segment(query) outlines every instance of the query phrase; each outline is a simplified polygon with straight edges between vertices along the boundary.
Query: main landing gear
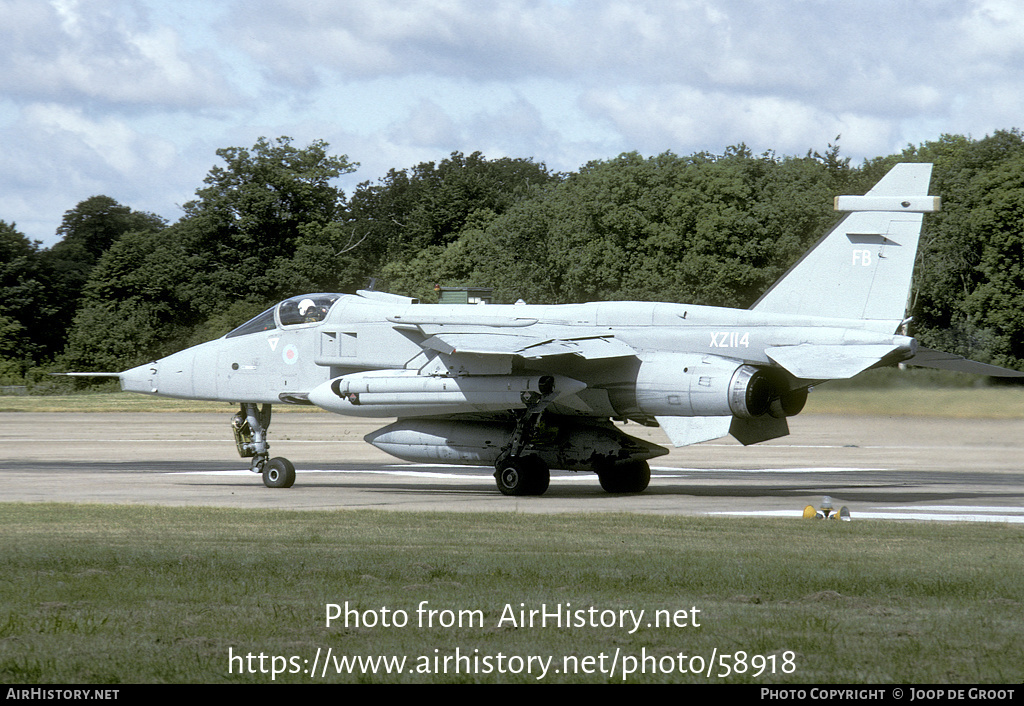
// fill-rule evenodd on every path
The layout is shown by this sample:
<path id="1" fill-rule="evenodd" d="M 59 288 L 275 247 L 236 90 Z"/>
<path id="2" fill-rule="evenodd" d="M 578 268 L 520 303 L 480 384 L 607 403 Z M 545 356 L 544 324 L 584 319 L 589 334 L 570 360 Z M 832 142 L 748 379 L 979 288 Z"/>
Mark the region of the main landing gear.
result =
<path id="1" fill-rule="evenodd" d="M 526 408 L 516 414 L 516 423 L 510 439 L 496 460 L 494 476 L 499 490 L 503 495 L 516 496 L 542 495 L 548 489 L 550 481 L 550 469 L 547 462 L 535 450 L 523 456 L 523 452 L 536 435 L 540 419 L 545 409 L 556 397 L 553 377 L 541 378 L 538 392 L 524 392 L 522 400 Z M 605 459 L 592 468 L 598 473 L 602 488 L 609 493 L 640 493 L 648 487 L 651 475 L 648 461 L 627 456 L 624 442 L 620 444 L 620 460 Z M 641 443 L 627 436 L 621 435 L 624 440 Z"/>
<path id="2" fill-rule="evenodd" d="M 509 444 L 499 456 L 496 462 L 494 475 L 499 490 L 503 495 L 516 496 L 541 495 L 548 489 L 550 478 L 550 470 L 546 462 L 537 455 L 520 455 L 534 434 L 543 411 L 554 398 L 554 379 L 546 375 L 540 382 L 540 392 L 523 392 L 523 398 L 526 408 L 519 415 Z"/>
<path id="3" fill-rule="evenodd" d="M 271 404 L 265 404 L 261 407 L 253 403 L 243 403 L 239 412 L 232 419 L 232 427 L 239 455 L 244 458 L 252 458 L 250 470 L 261 474 L 265 485 L 271 488 L 290 488 L 295 482 L 295 467 L 288 459 L 281 457 L 269 458 L 269 447 L 266 438 L 271 418 Z"/>
<path id="4" fill-rule="evenodd" d="M 650 480 L 650 467 L 647 461 L 631 459 L 614 463 L 598 471 L 601 488 L 610 493 L 638 493 L 643 491 L 648 487 Z"/>
<path id="5" fill-rule="evenodd" d="M 504 459 L 496 464 L 495 476 L 499 490 L 505 495 L 517 496 L 542 495 L 548 488 L 550 480 L 550 471 L 546 463 L 538 456 L 531 455 Z"/>

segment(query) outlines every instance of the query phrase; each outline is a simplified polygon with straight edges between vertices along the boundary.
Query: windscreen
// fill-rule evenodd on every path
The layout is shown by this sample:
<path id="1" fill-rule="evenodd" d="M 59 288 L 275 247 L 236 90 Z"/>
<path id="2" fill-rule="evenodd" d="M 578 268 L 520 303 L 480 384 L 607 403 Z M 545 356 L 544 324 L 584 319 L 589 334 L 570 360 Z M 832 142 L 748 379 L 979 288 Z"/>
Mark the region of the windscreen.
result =
<path id="1" fill-rule="evenodd" d="M 276 306 L 267 310 L 233 330 L 226 335 L 227 338 L 235 337 L 263 331 L 271 330 L 276 328 L 274 313 Z"/>

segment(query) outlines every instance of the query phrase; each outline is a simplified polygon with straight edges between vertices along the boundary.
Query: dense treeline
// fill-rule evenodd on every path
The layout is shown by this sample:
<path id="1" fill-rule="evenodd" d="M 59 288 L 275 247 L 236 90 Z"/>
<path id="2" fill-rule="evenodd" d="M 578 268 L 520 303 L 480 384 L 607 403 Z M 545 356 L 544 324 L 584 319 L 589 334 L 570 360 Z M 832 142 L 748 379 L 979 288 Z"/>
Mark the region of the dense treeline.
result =
<path id="1" fill-rule="evenodd" d="M 676 301 L 739 307 L 748 306 L 840 217 L 830 208 L 835 194 L 863 193 L 897 161 L 935 162 L 931 192 L 943 198 L 943 212 L 926 217 L 911 307 L 912 330 L 925 344 L 1003 365 L 1024 366 L 1024 135 L 1013 129 L 978 140 L 952 135 L 853 167 L 836 146 L 798 158 L 753 154 L 742 145 L 714 154 L 640 156 L 634 152 L 586 164 L 577 172 L 560 175 L 529 159 L 487 159 L 477 152 L 391 172 L 375 183 L 363 182 L 349 198 L 336 186 L 337 178 L 358 167 L 320 141 L 299 149 L 286 137 L 216 152 L 225 164 L 213 168 L 177 223 L 134 210 L 102 195 L 89 198 L 64 214 L 58 244 L 46 250 L 0 220 L 0 383 L 38 382 L 46 369 L 119 370 L 222 334 L 278 299 L 309 291 L 355 291 L 374 277 L 379 288 L 431 301 L 435 284 L 494 286 L 497 300 L 545 303 L 622 299 Z"/>

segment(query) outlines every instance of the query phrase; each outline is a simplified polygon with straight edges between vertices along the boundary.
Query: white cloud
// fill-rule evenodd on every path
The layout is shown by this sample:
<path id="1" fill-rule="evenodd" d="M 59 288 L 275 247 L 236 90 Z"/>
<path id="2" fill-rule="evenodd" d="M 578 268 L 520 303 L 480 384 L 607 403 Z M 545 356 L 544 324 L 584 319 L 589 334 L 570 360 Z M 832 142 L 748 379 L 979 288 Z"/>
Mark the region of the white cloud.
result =
<path id="1" fill-rule="evenodd" d="M 298 84 L 309 90 L 368 80 L 420 81 L 424 77 L 463 80 L 482 86 L 540 80 L 561 83 L 564 92 L 581 96 L 588 90 L 652 88 L 666 100 L 677 85 L 708 93 L 732 93 L 753 99 L 799 101 L 836 114 L 859 114 L 900 119 L 915 113 L 935 114 L 949 108 L 952 96 L 973 90 L 977 78 L 955 48 L 963 43 L 965 22 L 972 36 L 983 31 L 992 17 L 1002 20 L 1009 14 L 1005 1 L 981 0 L 974 6 L 949 0 L 935 3 L 930 14 L 917 3 L 876 0 L 842 4 L 812 0 L 754 4 L 732 0 L 625 1 L 559 3 L 536 0 L 506 0 L 484 3 L 456 0 L 407 3 L 353 0 L 343 3 L 300 0 L 254 0 L 246 3 L 247 13 L 223 24 L 224 37 L 262 66 L 266 76 L 280 86 Z M 461 106 L 439 103 L 444 110 L 458 110 Z"/>
<path id="2" fill-rule="evenodd" d="M 632 149 L 652 154 L 667 150 L 681 153 L 700 151 L 721 152 L 725 147 L 743 142 L 755 152 L 773 150 L 780 154 L 801 154 L 810 149 L 822 149 L 839 134 L 845 136 L 841 143 L 848 151 L 852 144 L 860 154 L 882 154 L 893 138 L 885 121 L 854 113 L 832 113 L 810 104 L 777 96 L 753 96 L 720 92 L 707 92 L 686 86 L 662 87 L 631 92 L 627 97 L 617 92 L 590 91 L 582 100 L 595 119 L 601 117 L 612 122 Z"/>
<path id="3" fill-rule="evenodd" d="M 414 108 L 406 119 L 392 125 L 388 131 L 391 141 L 397 144 L 417 145 L 436 149 L 441 146 L 461 143 L 460 130 L 453 120 L 435 101 L 424 99 Z"/>
<path id="4" fill-rule="evenodd" d="M 0 219 L 32 223 L 48 208 L 52 224 L 77 201 L 97 193 L 136 200 L 127 204 L 173 217 L 213 163 L 218 147 L 252 145 L 259 136 L 291 135 L 299 142 L 322 138 L 361 165 L 359 181 L 460 152 L 535 158 L 562 172 L 631 149 L 645 153 L 718 151 L 742 141 L 754 149 L 794 155 L 822 148 L 839 133 L 843 152 L 859 161 L 948 133 L 981 135 L 1019 125 L 1024 106 L 1024 5 L 1016 0 L 861 0 L 844 4 L 827 0 L 575 0 L 252 0 L 218 3 L 201 0 L 0 0 L 5 36 L 0 53 Z"/>
<path id="5" fill-rule="evenodd" d="M 164 137 L 140 132 L 127 121 L 107 116 L 91 117 L 81 109 L 59 104 L 30 104 L 7 126 L 0 125 L 0 141 L 5 147 L 0 153 L 0 172 L 3 186 L 0 190 L 0 220 L 15 221 L 29 237 L 51 243 L 63 213 L 82 200 L 95 195 L 107 195 L 136 209 L 153 211 L 166 216 L 175 216 L 174 200 L 164 201 L 170 190 L 178 202 L 200 184 L 193 180 L 183 188 L 179 148 Z"/>
<path id="6" fill-rule="evenodd" d="M 969 13 L 958 23 L 962 39 L 961 52 L 1005 59 L 1019 59 L 1024 52 L 1024 5 L 1017 0 L 982 0 L 975 3 Z"/>
<path id="7" fill-rule="evenodd" d="M 353 0 L 345 3 L 299 0 L 254 0 L 245 4 L 246 13 L 223 25 L 224 34 L 266 68 L 268 74 L 284 81 L 309 81 L 320 71 L 334 72 L 346 79 L 427 73 L 487 80 L 543 76 L 578 77 L 613 72 L 621 76 L 635 72 L 638 63 L 659 52 L 678 54 L 680 34 L 697 34 L 684 23 L 665 24 L 666 14 L 671 18 L 689 9 L 702 12 L 703 2 L 649 3 L 620 2 L 563 4 L 531 0 L 480 3 L 467 0 L 440 0 L 406 3 Z"/>
<path id="8" fill-rule="evenodd" d="M 208 105 L 227 105 L 233 100 L 230 85 L 217 74 L 217 62 L 211 53 L 191 54 L 184 52 L 177 30 L 169 27 L 152 27 L 146 18 L 148 14 L 143 2 L 128 0 L 93 0 L 87 4 L 72 0 L 56 0 L 46 3 L 35 0 L 3 0 L 0 6 L 4 19 L 4 41 L 0 46 L 0 88 L 7 98 L 37 101 L 63 101 L 75 99 L 127 105 L 189 108 Z"/>
<path id="9" fill-rule="evenodd" d="M 124 176 L 131 176 L 142 169 L 159 170 L 167 167 L 174 158 L 174 146 L 164 140 L 148 138 L 138 134 L 126 121 L 108 117 L 97 120 L 86 117 L 81 110 L 57 104 L 36 104 L 27 108 L 25 118 L 41 132 L 46 134 L 46 139 L 62 144 L 70 156 L 85 157 L 86 161 L 95 165 L 102 165 Z"/>

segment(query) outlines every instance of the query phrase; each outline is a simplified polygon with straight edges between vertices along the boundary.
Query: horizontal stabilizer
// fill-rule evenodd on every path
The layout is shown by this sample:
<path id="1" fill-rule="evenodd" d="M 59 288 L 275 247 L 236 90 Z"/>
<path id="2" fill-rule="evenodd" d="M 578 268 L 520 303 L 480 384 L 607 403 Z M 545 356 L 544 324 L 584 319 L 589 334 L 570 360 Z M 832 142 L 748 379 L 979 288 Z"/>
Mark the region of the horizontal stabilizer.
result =
<path id="1" fill-rule="evenodd" d="M 690 445 L 720 438 L 728 434 L 732 420 L 732 416 L 702 416 L 694 417 L 672 416 L 657 416 L 656 419 L 674 446 L 679 447 Z"/>
<path id="2" fill-rule="evenodd" d="M 996 377 L 1024 377 L 1024 372 L 1022 372 L 970 360 L 961 356 L 919 346 L 915 356 L 904 362 L 909 365 Z"/>
<path id="3" fill-rule="evenodd" d="M 798 378 L 810 380 L 837 379 L 850 378 L 874 365 L 890 354 L 901 349 L 898 345 L 873 344 L 869 345 L 826 345 L 802 344 L 795 346 L 771 347 L 765 351 L 770 359 Z"/>

